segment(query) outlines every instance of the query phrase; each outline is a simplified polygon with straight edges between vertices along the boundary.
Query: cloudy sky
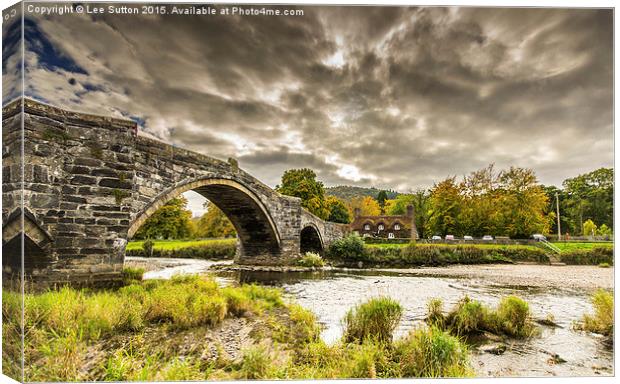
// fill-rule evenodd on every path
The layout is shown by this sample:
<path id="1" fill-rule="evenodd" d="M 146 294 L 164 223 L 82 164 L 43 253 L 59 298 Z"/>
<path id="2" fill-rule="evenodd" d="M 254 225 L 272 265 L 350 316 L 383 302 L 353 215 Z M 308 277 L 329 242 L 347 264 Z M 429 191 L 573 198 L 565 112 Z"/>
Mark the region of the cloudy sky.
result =
<path id="1" fill-rule="evenodd" d="M 303 16 L 285 17 L 220 15 L 204 16 L 69 15 L 49 17 L 26 15 L 26 95 L 57 105 L 84 112 L 129 117 L 139 122 L 142 133 L 219 158 L 237 157 L 242 167 L 273 187 L 285 169 L 310 166 L 327 185 L 346 184 L 405 190 L 427 187 L 449 175 L 462 175 L 495 162 L 497 169 L 512 165 L 534 168 L 541 182 L 559 185 L 563 179 L 604 166 L 613 166 L 612 74 L 612 10 L 361 7 L 307 7 Z M 9 81 L 13 74 L 8 50 L 2 78 Z M 5 86 L 2 94 L 6 103 L 14 91 Z"/>

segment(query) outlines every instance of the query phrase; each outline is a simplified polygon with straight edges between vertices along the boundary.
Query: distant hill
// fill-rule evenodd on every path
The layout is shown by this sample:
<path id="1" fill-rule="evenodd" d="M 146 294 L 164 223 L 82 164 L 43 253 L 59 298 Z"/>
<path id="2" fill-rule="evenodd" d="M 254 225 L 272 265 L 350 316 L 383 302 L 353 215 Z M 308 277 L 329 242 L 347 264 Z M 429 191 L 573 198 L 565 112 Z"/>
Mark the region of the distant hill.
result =
<path id="1" fill-rule="evenodd" d="M 326 194 L 337 197 L 344 200 L 349 200 L 356 197 L 363 197 L 368 196 L 376 198 L 378 194 L 381 190 L 373 187 L 369 188 L 352 186 L 337 186 L 333 187 L 326 187 L 325 190 Z M 388 199 L 392 199 L 396 197 L 399 193 L 394 191 L 386 190 L 387 195 Z"/>

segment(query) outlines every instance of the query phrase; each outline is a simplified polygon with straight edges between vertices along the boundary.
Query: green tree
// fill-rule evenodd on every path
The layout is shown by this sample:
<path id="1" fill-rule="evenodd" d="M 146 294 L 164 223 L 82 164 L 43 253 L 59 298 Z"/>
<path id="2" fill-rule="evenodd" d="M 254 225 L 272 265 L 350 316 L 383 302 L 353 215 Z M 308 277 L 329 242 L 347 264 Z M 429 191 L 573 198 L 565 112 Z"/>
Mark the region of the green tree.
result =
<path id="1" fill-rule="evenodd" d="M 329 216 L 327 220 L 333 222 L 346 224 L 350 223 L 350 215 L 346 205 L 343 201 L 334 196 L 327 196 L 327 203 L 329 211 Z"/>
<path id="2" fill-rule="evenodd" d="M 177 239 L 188 238 L 191 234 L 191 211 L 186 209 L 187 200 L 183 197 L 178 197 L 169 201 L 151 215 L 140 228 L 134 236 L 138 239 Z"/>
<path id="3" fill-rule="evenodd" d="M 298 197 L 301 198 L 301 205 L 315 215 L 322 219 L 327 219 L 330 213 L 325 196 L 324 186 L 322 182 L 316 180 L 316 176 L 315 172 L 307 168 L 301 169 L 293 169 L 285 171 L 282 177 L 282 181 L 281 185 L 276 187 L 277 191 L 285 195 Z"/>
<path id="4" fill-rule="evenodd" d="M 385 210 L 388 215 L 404 215 L 407 211 L 407 206 L 414 206 L 416 226 L 421 239 L 427 237 L 425 232 L 427 225 L 427 216 L 429 207 L 428 203 L 430 195 L 427 190 L 420 189 L 412 193 L 404 194 L 400 194 L 391 200 L 387 200 L 385 206 Z"/>
<path id="5" fill-rule="evenodd" d="M 226 215 L 214 204 L 208 201 L 204 204 L 208 211 L 198 220 L 197 227 L 197 237 L 202 238 L 218 238 L 233 237 L 237 235 L 234 227 Z"/>
<path id="6" fill-rule="evenodd" d="M 583 235 L 586 236 L 592 236 L 596 235 L 597 231 L 597 226 L 590 218 L 583 223 Z"/>
<path id="7" fill-rule="evenodd" d="M 376 199 L 380 207 L 382 213 L 386 212 L 385 211 L 385 206 L 386 200 L 388 200 L 387 192 L 385 190 L 381 190 L 378 194 Z"/>
<path id="8" fill-rule="evenodd" d="M 613 228 L 613 203 L 614 183 L 613 185 L 614 172 L 613 168 L 601 168 L 594 171 L 571 178 L 567 179 L 563 182 L 563 186 L 568 199 L 567 204 L 567 213 L 571 218 L 574 232 L 584 232 L 584 221 L 590 219 L 594 222 L 602 224 L 606 224 L 609 228 Z"/>
<path id="9" fill-rule="evenodd" d="M 613 234 L 611 229 L 605 224 L 602 224 L 598 230 L 598 234 L 602 236 L 610 236 Z"/>

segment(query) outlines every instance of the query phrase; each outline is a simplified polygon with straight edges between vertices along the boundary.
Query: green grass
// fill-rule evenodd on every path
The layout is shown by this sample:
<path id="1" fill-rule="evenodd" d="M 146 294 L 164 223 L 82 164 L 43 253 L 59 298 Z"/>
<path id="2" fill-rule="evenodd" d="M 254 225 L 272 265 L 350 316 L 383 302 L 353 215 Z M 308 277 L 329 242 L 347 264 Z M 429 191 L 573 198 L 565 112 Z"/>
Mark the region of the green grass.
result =
<path id="1" fill-rule="evenodd" d="M 575 324 L 575 328 L 586 331 L 601 334 L 606 336 L 613 337 L 613 330 L 614 324 L 613 320 L 614 314 L 614 302 L 613 293 L 600 289 L 593 294 L 591 299 L 594 309 L 594 314 L 586 314 L 580 323 Z"/>
<path id="2" fill-rule="evenodd" d="M 458 336 L 466 336 L 486 332 L 520 338 L 525 338 L 533 336 L 539 331 L 538 327 L 533 323 L 528 303 L 516 296 L 509 296 L 502 298 L 496 310 L 489 308 L 478 301 L 465 296 L 457 304 L 449 313 L 444 315 L 441 300 L 432 298 L 427 307 L 428 312 L 426 319 L 431 326 L 436 326 Z"/>
<path id="3" fill-rule="evenodd" d="M 455 337 L 434 326 L 427 329 L 419 329 L 412 332 L 405 338 L 395 343 L 394 352 L 396 359 L 399 363 L 402 377 L 462 377 L 473 376 L 473 371 L 468 361 L 468 350 L 465 344 Z"/>
<path id="4" fill-rule="evenodd" d="M 554 242 L 553 244 L 561 250 L 561 252 L 569 252 L 577 250 L 592 250 L 593 248 L 600 247 L 613 248 L 613 242 Z"/>
<path id="5" fill-rule="evenodd" d="M 388 297 L 377 297 L 364 302 L 349 310 L 344 320 L 345 330 L 343 337 L 346 342 L 356 342 L 360 343 L 367 339 L 371 339 L 381 343 L 388 343 L 392 341 L 392 334 L 400 321 L 403 311 L 403 309 L 398 302 Z"/>
<path id="6" fill-rule="evenodd" d="M 506 244 L 444 244 L 421 243 L 417 242 L 416 246 L 421 247 L 444 247 L 451 248 L 464 247 L 464 246 L 490 250 L 495 249 L 501 250 L 510 249 L 541 249 L 534 245 Z M 613 242 L 556 242 L 552 244 L 556 246 L 563 252 L 570 252 L 576 250 L 590 250 L 597 247 L 602 247 L 613 248 Z M 399 248 L 408 246 L 408 243 L 378 243 L 376 244 L 366 244 L 366 247 L 373 248 Z"/>
<path id="7" fill-rule="evenodd" d="M 185 248 L 207 246 L 215 244 L 235 245 L 237 240 L 234 238 L 229 239 L 215 239 L 193 240 L 153 240 L 154 246 L 154 250 L 177 250 Z M 141 251 L 144 241 L 131 241 L 127 244 L 126 251 Z"/>
<path id="8" fill-rule="evenodd" d="M 402 309 L 396 301 L 388 298 L 373 299 L 356 307 L 353 312 L 369 326 L 354 342 L 340 341 L 333 345 L 327 345 L 319 339 L 320 327 L 312 313 L 297 305 L 283 303 L 281 290 L 252 285 L 221 288 L 209 277 L 184 276 L 165 281 L 152 280 L 136 282 L 119 289 L 99 291 L 69 288 L 25 295 L 26 311 L 25 379 L 29 381 L 152 381 L 278 379 L 376 378 L 472 376 L 467 349 L 459 339 L 437 328 L 419 328 L 400 341 L 392 342 L 392 331 L 398 323 Z M 229 317 L 249 316 L 256 324 L 250 335 L 252 345 L 240 351 L 240 358 L 232 360 L 223 355 L 223 345 L 205 337 L 206 332 Z M 19 293 L 4 291 L 3 296 L 4 326 L 18 325 L 19 317 L 20 307 Z M 4 345 L 19 344 L 20 336 L 4 333 Z M 204 353 L 214 348 L 217 356 L 205 358 Z M 365 337 L 380 333 L 382 337 Z"/>

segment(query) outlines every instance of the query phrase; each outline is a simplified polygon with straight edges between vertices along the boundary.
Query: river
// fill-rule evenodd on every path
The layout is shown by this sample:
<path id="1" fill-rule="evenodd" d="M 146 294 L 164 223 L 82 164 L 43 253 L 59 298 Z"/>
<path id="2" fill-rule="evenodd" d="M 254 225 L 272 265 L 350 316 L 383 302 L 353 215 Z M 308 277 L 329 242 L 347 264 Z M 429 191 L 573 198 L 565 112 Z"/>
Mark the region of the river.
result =
<path id="1" fill-rule="evenodd" d="M 613 374 L 613 351 L 605 346 L 600 336 L 571 330 L 571 324 L 593 310 L 589 297 L 595 287 L 613 287 L 613 269 L 569 266 L 563 267 L 506 265 L 500 266 L 459 266 L 444 270 L 440 269 L 360 270 L 294 273 L 262 272 L 218 272 L 215 277 L 222 285 L 242 281 L 282 287 L 286 295 L 313 312 L 324 327 L 322 338 L 329 343 L 336 342 L 342 333 L 341 320 L 349 308 L 373 296 L 388 295 L 398 300 L 406 310 L 394 337 L 400 337 L 414 327 L 422 326 L 428 301 L 432 298 L 441 298 L 444 302 L 444 309 L 449 309 L 464 295 L 495 307 L 501 298 L 508 295 L 518 295 L 528 302 L 535 319 L 544 319 L 550 313 L 559 327 L 541 326 L 541 335 L 525 341 L 508 340 L 506 352 L 500 355 L 483 352 L 488 345 L 472 344 L 472 363 L 478 376 L 588 376 Z M 176 273 L 205 273 L 212 265 L 230 262 L 183 259 L 153 259 L 127 258 L 131 264 L 150 263 L 151 269 L 144 278 L 168 278 Z M 524 282 L 534 274 L 530 270 L 541 271 L 540 284 L 514 284 L 515 280 Z M 571 281 L 571 277 L 579 283 L 559 285 L 561 281 Z M 554 356 L 558 356 L 566 362 L 559 363 Z"/>

